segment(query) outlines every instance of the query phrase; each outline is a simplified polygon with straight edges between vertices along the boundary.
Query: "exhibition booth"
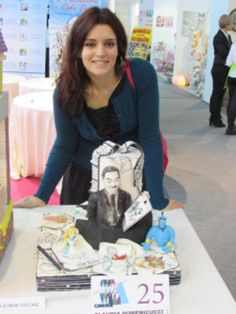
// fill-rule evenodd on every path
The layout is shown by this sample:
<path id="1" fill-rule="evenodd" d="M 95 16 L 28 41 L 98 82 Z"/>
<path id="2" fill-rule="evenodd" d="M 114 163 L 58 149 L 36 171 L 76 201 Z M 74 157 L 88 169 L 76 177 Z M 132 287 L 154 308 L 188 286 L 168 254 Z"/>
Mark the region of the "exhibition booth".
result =
<path id="1" fill-rule="evenodd" d="M 181 0 L 168 1 L 161 0 L 157 1 L 140 1 L 141 26 L 150 26 L 150 17 L 152 14 L 152 33 L 151 56 L 151 61 L 160 75 L 176 85 L 182 87 L 186 87 L 186 90 L 208 103 L 210 98 L 212 87 L 211 70 L 214 55 L 212 41 L 214 36 L 218 29 L 218 19 L 223 14 L 232 14 L 234 21 L 235 4 L 233 0 L 225 1 L 215 1 L 209 0 L 205 1 L 201 0 L 196 2 L 193 1 Z M 233 42 L 236 40 L 236 33 L 232 30 L 231 35 Z"/>

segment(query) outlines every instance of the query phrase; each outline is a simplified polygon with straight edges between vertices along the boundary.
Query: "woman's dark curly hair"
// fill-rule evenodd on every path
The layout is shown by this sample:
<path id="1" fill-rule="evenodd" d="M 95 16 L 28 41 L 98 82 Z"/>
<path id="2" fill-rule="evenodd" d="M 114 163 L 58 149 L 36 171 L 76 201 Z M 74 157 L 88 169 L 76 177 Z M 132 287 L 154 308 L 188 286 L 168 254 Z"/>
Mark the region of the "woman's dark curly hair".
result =
<path id="1" fill-rule="evenodd" d="M 84 67 L 80 56 L 87 35 L 93 27 L 99 24 L 104 24 L 110 26 L 116 35 L 118 50 L 118 55 L 115 66 L 115 71 L 117 75 L 121 74 L 124 69 L 124 61 L 126 56 L 127 44 L 127 38 L 124 27 L 116 15 L 106 8 L 93 7 L 88 9 L 77 18 L 73 24 L 70 32 L 68 36 L 63 56 L 62 67 L 58 80 L 60 88 L 59 104 L 61 107 L 65 107 L 70 116 L 75 118 L 83 112 L 85 105 L 85 97 L 84 99 L 85 90 L 88 86 L 90 82 L 90 79 Z"/>

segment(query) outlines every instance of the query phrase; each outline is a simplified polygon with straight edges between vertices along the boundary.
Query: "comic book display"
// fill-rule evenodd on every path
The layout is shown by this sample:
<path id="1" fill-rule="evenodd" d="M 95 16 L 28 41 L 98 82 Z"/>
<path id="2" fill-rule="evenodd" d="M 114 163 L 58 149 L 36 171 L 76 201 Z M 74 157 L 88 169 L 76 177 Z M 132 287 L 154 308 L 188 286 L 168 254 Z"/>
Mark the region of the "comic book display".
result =
<path id="1" fill-rule="evenodd" d="M 131 58 L 139 58 L 147 60 L 150 59 L 150 48 L 152 35 L 152 31 L 151 27 L 135 27 L 132 31 L 132 33 L 130 41 L 128 45 L 128 57 Z"/>

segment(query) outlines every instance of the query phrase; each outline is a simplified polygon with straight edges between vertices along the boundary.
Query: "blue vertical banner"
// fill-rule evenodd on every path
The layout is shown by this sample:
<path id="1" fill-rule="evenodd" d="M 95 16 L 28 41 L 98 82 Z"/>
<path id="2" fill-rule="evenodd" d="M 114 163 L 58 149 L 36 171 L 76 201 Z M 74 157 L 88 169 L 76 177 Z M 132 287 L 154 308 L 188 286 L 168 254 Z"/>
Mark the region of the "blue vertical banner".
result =
<path id="1" fill-rule="evenodd" d="M 49 30 L 50 56 L 50 77 L 56 78 L 60 71 L 61 59 L 63 49 L 65 45 L 66 39 L 71 26 L 76 18 L 87 9 L 94 6 L 101 7 L 106 7 L 106 0 L 50 0 L 50 9 Z"/>
<path id="2" fill-rule="evenodd" d="M 46 24 L 48 0 L 42 0 L 38 1 L 32 0 L 0 0 L 0 25 L 8 50 L 6 54 L 6 59 L 3 66 L 3 71 L 7 72 L 22 73 L 36 74 L 45 75 L 45 60 L 46 38 Z"/>

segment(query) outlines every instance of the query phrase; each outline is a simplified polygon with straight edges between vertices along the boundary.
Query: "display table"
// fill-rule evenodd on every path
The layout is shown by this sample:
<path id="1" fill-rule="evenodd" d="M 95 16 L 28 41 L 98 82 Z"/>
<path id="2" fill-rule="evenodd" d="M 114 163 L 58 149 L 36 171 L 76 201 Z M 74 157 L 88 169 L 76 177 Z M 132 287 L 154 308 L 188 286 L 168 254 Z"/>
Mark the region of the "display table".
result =
<path id="1" fill-rule="evenodd" d="M 42 214 L 55 210 L 65 211 L 69 212 L 76 207 L 70 206 L 50 207 L 50 206 L 38 209 L 14 209 L 15 230 L 13 239 L 6 253 L 5 258 L 0 268 L 0 298 L 29 297 L 41 296 L 46 298 L 46 309 L 29 310 L 29 313 L 34 314 L 46 313 L 55 314 L 65 313 L 72 311 L 81 314 L 89 314 L 90 296 L 90 291 L 82 290 L 78 291 L 56 292 L 37 292 L 35 276 L 37 256 L 36 250 L 37 236 L 37 229 L 41 221 Z M 170 288 L 171 314 L 221 314 L 226 313 L 231 314 L 236 313 L 236 305 L 234 300 L 199 239 L 182 210 L 174 210 L 166 214 L 168 218 L 168 224 L 172 225 L 176 231 L 177 251 L 182 270 L 182 280 L 181 284 Z M 13 309 L 2 312 L 11 314 L 22 313 L 26 313 L 26 310 L 11 310 Z"/>
<path id="2" fill-rule="evenodd" d="M 13 98 L 19 95 L 19 83 L 26 80 L 24 76 L 16 75 L 5 73 L 3 73 L 3 90 L 7 92 L 8 92 L 9 114 L 11 111 L 11 107 Z"/>
<path id="3" fill-rule="evenodd" d="M 22 95 L 15 97 L 13 101 L 10 130 L 11 163 L 11 177 L 18 180 L 20 176 L 26 177 L 31 175 L 39 177 L 43 174 L 47 159 L 52 145 L 55 139 L 55 130 L 53 114 L 53 107 L 52 92 L 43 92 L 39 93 L 34 93 Z"/>
<path id="4" fill-rule="evenodd" d="M 31 93 L 46 91 L 53 92 L 53 91 L 55 87 L 55 82 L 50 78 L 37 78 L 33 79 L 28 79 L 24 81 L 19 82 L 19 93 L 20 95 L 24 94 Z"/>

